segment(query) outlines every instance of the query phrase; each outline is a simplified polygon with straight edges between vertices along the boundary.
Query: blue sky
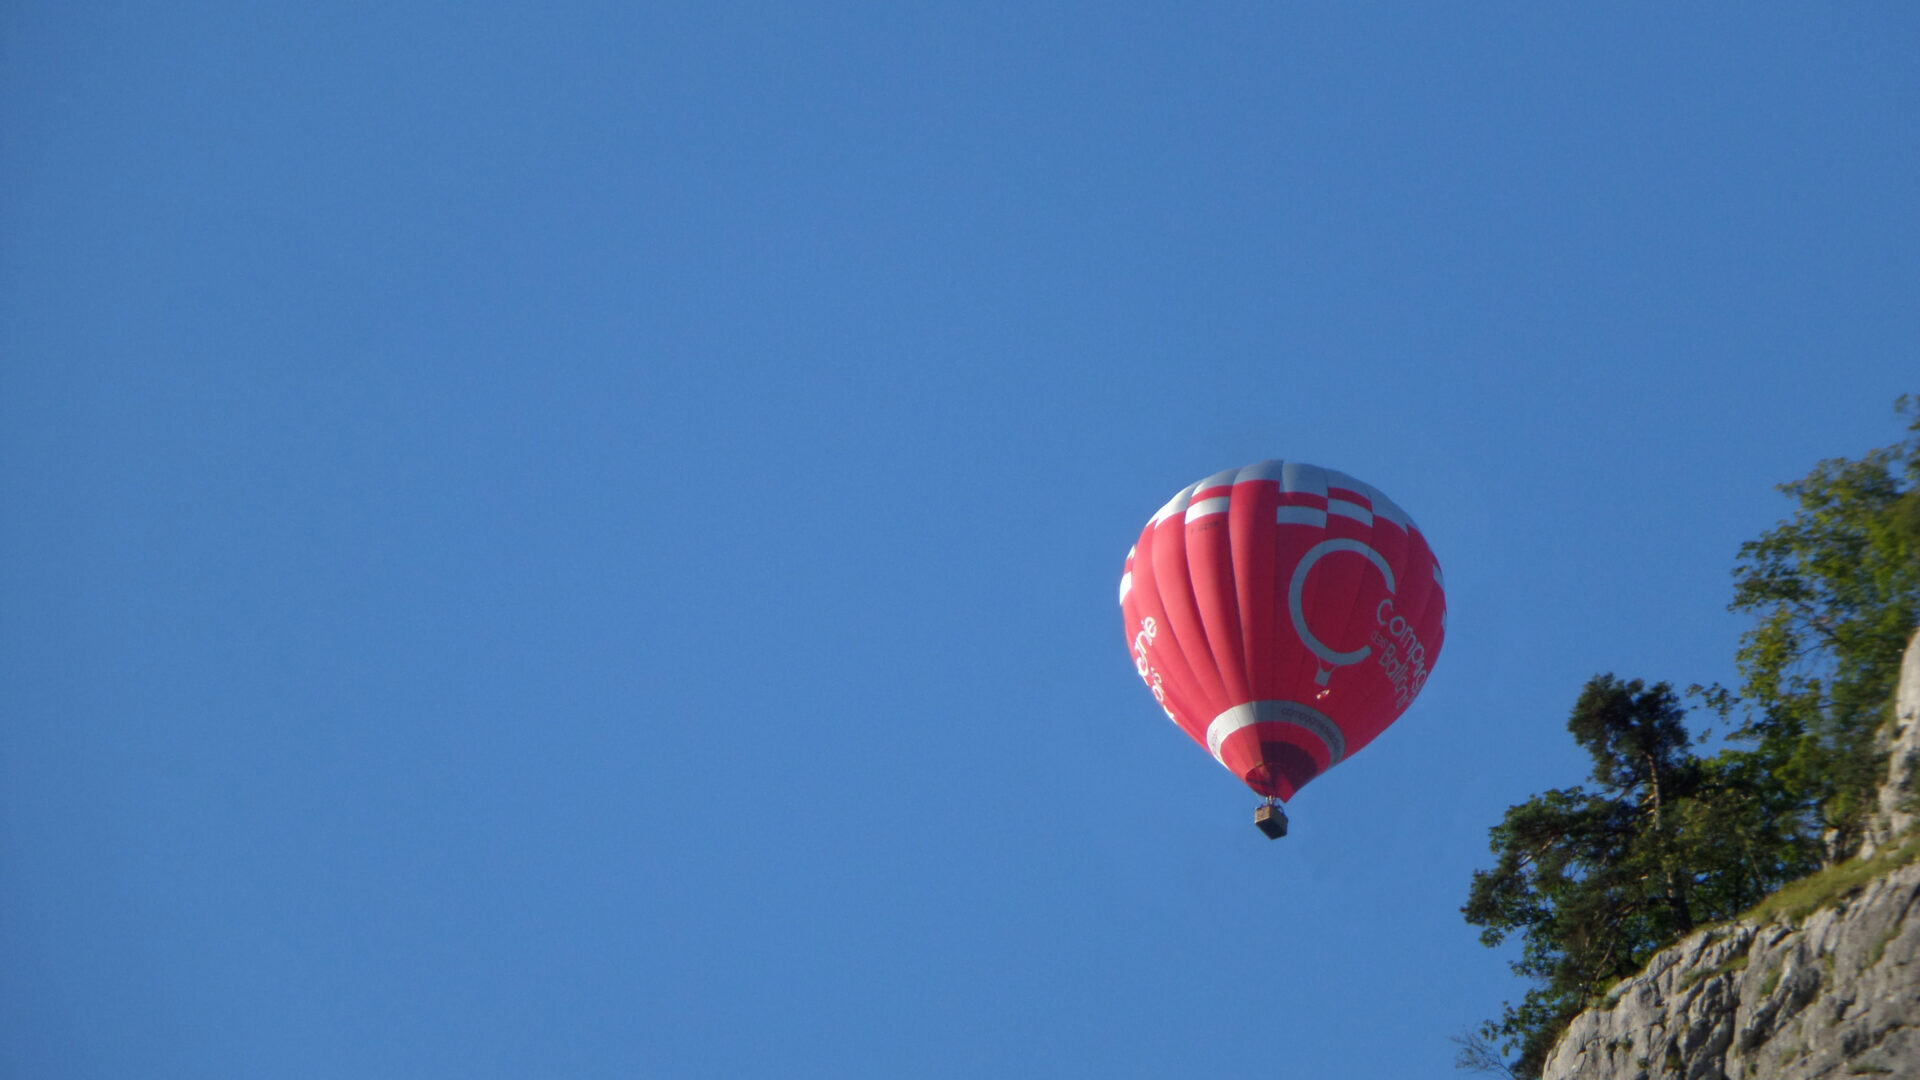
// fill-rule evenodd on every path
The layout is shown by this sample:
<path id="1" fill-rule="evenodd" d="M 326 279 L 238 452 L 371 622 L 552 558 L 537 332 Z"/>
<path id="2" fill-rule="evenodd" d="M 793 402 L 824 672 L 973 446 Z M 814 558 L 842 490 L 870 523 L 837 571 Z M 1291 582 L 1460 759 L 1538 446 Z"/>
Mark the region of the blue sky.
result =
<path id="1" fill-rule="evenodd" d="M 1741 621 L 1725 611 L 1735 550 L 1788 511 L 1773 485 L 1900 436 L 1890 404 L 1920 373 L 1920 16 L 1911 5 L 1402 9 L 1379 5 L 368 5 L 11 5 L 0 11 L 0 995 L 0 1073 L 45 1077 L 1449 1076 L 1453 1036 L 1524 992 L 1456 911 L 1505 806 L 1583 775 L 1563 718 L 1589 675 L 1727 681 Z M 1334 466 L 1385 489 L 1419 521 L 1447 569 L 1451 632 L 1427 690 L 1398 726 L 1293 801 L 1294 836 L 1269 844 L 1248 822 L 1254 797 L 1166 723 L 1132 673 L 1113 597 L 1126 547 L 1169 494 L 1211 472 L 1275 456 Z"/>

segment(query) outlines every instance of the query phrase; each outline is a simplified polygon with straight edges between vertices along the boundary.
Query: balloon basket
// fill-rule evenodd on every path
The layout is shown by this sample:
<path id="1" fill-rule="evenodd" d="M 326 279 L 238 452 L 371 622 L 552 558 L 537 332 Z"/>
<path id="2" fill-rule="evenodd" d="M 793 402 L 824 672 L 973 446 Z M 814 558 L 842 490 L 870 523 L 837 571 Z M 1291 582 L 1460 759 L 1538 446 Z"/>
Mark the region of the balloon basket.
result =
<path id="1" fill-rule="evenodd" d="M 1268 803 L 1257 807 L 1255 814 L 1255 825 L 1270 839 L 1278 839 L 1287 835 L 1288 827 L 1288 820 L 1278 804 Z"/>

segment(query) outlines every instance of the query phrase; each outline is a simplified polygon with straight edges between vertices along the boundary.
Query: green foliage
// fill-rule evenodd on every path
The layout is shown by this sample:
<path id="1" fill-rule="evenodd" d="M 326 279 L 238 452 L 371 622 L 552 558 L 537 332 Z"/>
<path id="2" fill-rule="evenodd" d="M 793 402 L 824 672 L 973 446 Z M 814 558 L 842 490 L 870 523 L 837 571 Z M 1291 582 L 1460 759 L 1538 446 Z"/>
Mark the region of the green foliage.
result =
<path id="1" fill-rule="evenodd" d="M 1482 1035 L 1516 1054 L 1515 1075 L 1535 1077 L 1565 1024 L 1616 980 L 1640 971 L 1652 954 L 1702 921 L 1731 917 L 1803 867 L 1777 853 L 1784 845 L 1764 791 L 1752 790 L 1746 771 L 1692 755 L 1681 704 L 1669 686 L 1601 675 L 1590 681 L 1574 706 L 1568 729 L 1593 758 L 1592 785 L 1546 792 L 1512 808 L 1490 834 L 1495 868 L 1475 873 L 1464 915 L 1490 947 L 1518 934 L 1523 951 L 1513 970 L 1535 982 L 1523 1000 L 1483 1028 Z"/>
<path id="2" fill-rule="evenodd" d="M 1896 926 L 1885 930 L 1878 936 L 1870 947 L 1861 967 L 1862 970 L 1870 969 L 1879 963 L 1884 957 L 1887 947 L 1900 934 L 1900 928 Z"/>
<path id="3" fill-rule="evenodd" d="M 1482 1027 L 1480 1070 L 1493 1043 L 1518 1057 L 1507 1067 L 1514 1077 L 1534 1078 L 1569 1020 L 1698 924 L 1742 915 L 1797 918 L 1839 898 L 1895 865 L 1920 857 L 1920 838 L 1875 860 L 1851 862 L 1794 882 L 1857 849 L 1884 770 L 1874 740 L 1887 717 L 1905 643 L 1920 618 L 1920 398 L 1900 398 L 1898 410 L 1912 415 L 1908 440 L 1853 460 L 1831 459 L 1781 490 L 1796 502 L 1795 514 L 1739 550 L 1732 610 L 1755 616 L 1736 657 L 1743 681 L 1738 694 L 1721 687 L 1695 688 L 1722 717 L 1737 720 L 1733 746 L 1708 759 L 1695 755 L 1682 708 L 1669 687 L 1600 676 L 1589 682 L 1575 704 L 1568 730 L 1594 759 L 1589 786 L 1548 791 L 1511 808 L 1490 834 L 1495 867 L 1475 873 L 1464 914 L 1490 947 L 1517 935 L 1523 950 L 1513 969 L 1534 983 L 1521 1003 Z"/>
<path id="4" fill-rule="evenodd" d="M 1777 920 L 1796 923 L 1818 910 L 1835 904 L 1852 895 L 1867 884 L 1893 870 L 1920 860 L 1920 836 L 1912 836 L 1898 848 L 1882 852 L 1871 858 L 1849 860 L 1794 881 L 1770 895 L 1742 915 L 1743 919 L 1761 923 Z"/>
<path id="5" fill-rule="evenodd" d="M 1757 625 L 1744 635 L 1737 659 L 1743 680 L 1739 699 L 1719 687 L 1709 692 L 1709 700 L 1727 714 L 1738 710 L 1745 720 L 1735 734 L 1751 744 L 1750 758 L 1805 814 L 1829 831 L 1828 859 L 1839 860 L 1857 849 L 1885 766 L 1875 752 L 1875 737 L 1887 718 L 1903 649 L 1920 615 L 1920 398 L 1901 397 L 1897 409 L 1912 414 L 1907 441 L 1852 459 L 1823 460 L 1808 476 L 1780 488 L 1798 504 L 1794 516 L 1740 548 L 1732 610 L 1755 615 Z"/>

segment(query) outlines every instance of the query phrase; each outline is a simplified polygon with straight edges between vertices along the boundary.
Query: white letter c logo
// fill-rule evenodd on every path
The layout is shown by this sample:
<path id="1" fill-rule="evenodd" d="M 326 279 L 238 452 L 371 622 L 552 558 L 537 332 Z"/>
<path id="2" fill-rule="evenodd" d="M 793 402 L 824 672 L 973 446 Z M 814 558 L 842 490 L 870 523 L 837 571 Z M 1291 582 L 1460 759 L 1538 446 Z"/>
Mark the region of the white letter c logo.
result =
<path id="1" fill-rule="evenodd" d="M 1313 566 L 1324 556 L 1337 552 L 1353 552 L 1365 556 L 1380 572 L 1390 593 L 1395 591 L 1395 580 L 1391 569 L 1379 553 L 1362 541 L 1345 538 L 1323 540 L 1307 552 L 1298 563 L 1291 579 L 1288 596 L 1289 609 L 1294 629 L 1307 648 L 1328 665 L 1343 666 L 1360 662 L 1371 654 L 1371 645 L 1347 652 L 1335 652 L 1318 639 L 1308 628 L 1302 603 L 1304 583 Z M 1324 686 L 1331 677 L 1331 666 L 1320 670 L 1315 680 Z"/>

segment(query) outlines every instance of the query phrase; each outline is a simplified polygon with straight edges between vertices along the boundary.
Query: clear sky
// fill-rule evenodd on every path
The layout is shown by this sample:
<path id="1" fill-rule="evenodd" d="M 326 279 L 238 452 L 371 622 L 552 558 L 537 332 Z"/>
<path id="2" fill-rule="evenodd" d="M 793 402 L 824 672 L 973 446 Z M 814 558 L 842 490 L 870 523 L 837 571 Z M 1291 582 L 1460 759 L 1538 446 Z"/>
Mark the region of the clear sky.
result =
<path id="1" fill-rule="evenodd" d="M 1920 383 L 1920 7 L 1771 5 L 957 4 L 50 4 L 0 5 L 0 1075 L 56 1078 L 1102 1076 L 1444 1077 L 1450 1041 L 1524 990 L 1457 912 L 1504 807 L 1584 774 L 1563 719 L 1589 675 L 1726 681 L 1742 621 L 1725 611 L 1736 547 L 1788 512 L 1773 485 L 1901 436 L 1891 401 Z M 1447 569 L 1451 631 L 1426 691 L 1398 726 L 1293 801 L 1294 836 L 1269 843 L 1249 823 L 1255 797 L 1167 723 L 1131 671 L 1114 596 L 1124 554 L 1151 512 L 1193 479 L 1272 456 L 1341 468 L 1389 492 L 1422 526 Z"/>

